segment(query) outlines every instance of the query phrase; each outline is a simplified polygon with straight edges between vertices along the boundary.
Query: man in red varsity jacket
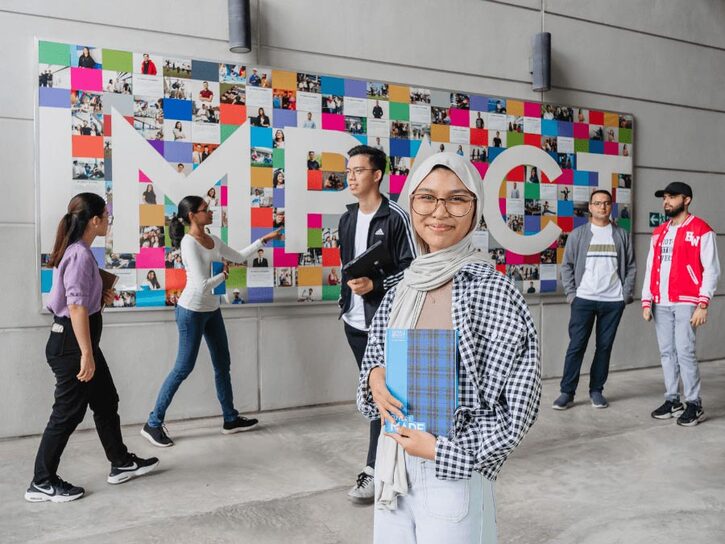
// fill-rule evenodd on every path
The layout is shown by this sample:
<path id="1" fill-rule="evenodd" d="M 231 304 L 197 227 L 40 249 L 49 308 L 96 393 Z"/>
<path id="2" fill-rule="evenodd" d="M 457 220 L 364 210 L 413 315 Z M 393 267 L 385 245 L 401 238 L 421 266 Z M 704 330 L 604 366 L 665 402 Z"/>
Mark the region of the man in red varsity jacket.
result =
<path id="1" fill-rule="evenodd" d="M 665 403 L 651 413 L 653 418 L 666 419 L 679 415 L 677 423 L 684 426 L 694 426 L 705 419 L 700 396 L 700 377 L 695 351 L 695 330 L 706 322 L 709 303 L 715 292 L 720 271 L 714 231 L 705 221 L 689 213 L 688 208 L 693 196 L 691 186 L 682 182 L 672 182 L 663 190 L 656 191 L 655 196 L 663 199 L 664 212 L 671 219 L 653 231 L 642 292 L 643 319 L 654 319 L 666 387 Z M 679 377 L 682 379 L 686 407 L 680 402 Z"/>

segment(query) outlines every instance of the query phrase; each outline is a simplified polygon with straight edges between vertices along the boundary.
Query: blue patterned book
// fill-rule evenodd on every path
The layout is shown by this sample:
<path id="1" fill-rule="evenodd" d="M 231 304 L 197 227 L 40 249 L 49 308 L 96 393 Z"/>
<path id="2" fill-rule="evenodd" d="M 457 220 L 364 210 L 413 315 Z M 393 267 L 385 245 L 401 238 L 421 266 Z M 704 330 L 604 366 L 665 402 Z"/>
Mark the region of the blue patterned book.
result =
<path id="1" fill-rule="evenodd" d="M 458 348 L 459 335 L 457 330 L 431 329 L 388 329 L 385 347 L 386 373 L 386 384 L 391 394 L 403 404 L 402 412 L 406 417 L 401 424 L 437 435 L 448 436 L 458 404 L 458 369 L 459 365 Z M 385 425 L 385 432 L 395 432 L 387 421 Z"/>

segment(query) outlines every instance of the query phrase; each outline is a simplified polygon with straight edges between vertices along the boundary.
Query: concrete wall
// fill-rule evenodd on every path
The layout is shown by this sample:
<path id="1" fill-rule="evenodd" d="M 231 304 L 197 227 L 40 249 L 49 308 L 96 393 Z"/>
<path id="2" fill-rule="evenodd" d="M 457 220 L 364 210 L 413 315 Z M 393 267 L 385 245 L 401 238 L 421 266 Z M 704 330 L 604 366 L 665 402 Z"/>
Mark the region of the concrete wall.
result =
<path id="1" fill-rule="evenodd" d="M 154 51 L 429 86 L 540 101 L 542 96 L 531 91 L 528 72 L 529 39 L 544 26 L 552 35 L 554 89 L 544 96 L 547 101 L 635 114 L 635 241 L 640 264 L 645 259 L 648 237 L 647 212 L 660 209 L 652 192 L 674 178 L 688 180 L 695 190 L 694 212 L 706 217 L 717 231 L 721 257 L 725 246 L 725 217 L 719 214 L 725 165 L 725 92 L 725 3 L 709 0 L 666 2 L 655 0 L 547 0 L 544 18 L 539 0 L 484 1 L 476 0 L 376 0 L 318 1 L 271 0 L 252 1 L 258 47 L 249 56 L 228 53 L 226 1 L 212 0 L 202 4 L 188 0 L 104 2 L 81 0 L 71 2 L 1 0 L 0 5 L 0 50 L 4 51 L 0 97 L 0 159 L 3 169 L 0 186 L 4 199 L 0 223 L 0 244 L 7 264 L 0 269 L 3 303 L 0 313 L 0 437 L 41 432 L 52 404 L 52 377 L 42 357 L 50 320 L 37 311 L 33 159 L 34 37 L 74 43 L 81 41 L 110 48 Z M 299 308 L 235 308 L 224 313 L 233 351 L 233 375 L 238 408 L 250 411 L 350 400 L 354 396 L 355 366 L 332 306 Z M 125 423 L 142 422 L 175 355 L 176 328 L 170 311 L 107 315 L 103 344 L 110 357 Z M 560 299 L 531 299 L 531 308 L 543 337 L 543 365 L 546 376 L 559 375 L 566 346 L 568 308 Z M 641 321 L 637 305 L 627 309 L 613 355 L 614 368 L 632 368 L 659 364 L 653 329 Z M 197 370 L 183 386 L 168 415 L 174 419 L 218 414 L 208 353 L 203 347 Z M 712 322 L 700 334 L 698 352 L 702 359 L 725 358 L 725 343 L 717 331 L 725 320 L 722 296 L 717 297 L 710 312 Z M 317 338 L 327 338 L 324 353 Z"/>

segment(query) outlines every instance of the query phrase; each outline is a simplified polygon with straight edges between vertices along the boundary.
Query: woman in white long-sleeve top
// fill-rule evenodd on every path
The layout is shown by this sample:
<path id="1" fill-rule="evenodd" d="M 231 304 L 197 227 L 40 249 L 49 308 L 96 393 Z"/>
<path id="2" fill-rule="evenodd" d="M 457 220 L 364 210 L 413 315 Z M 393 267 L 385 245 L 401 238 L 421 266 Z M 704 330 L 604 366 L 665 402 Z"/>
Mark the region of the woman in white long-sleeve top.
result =
<path id="1" fill-rule="evenodd" d="M 173 446 L 173 442 L 163 425 L 167 409 L 180 385 L 193 370 L 203 335 L 209 349 L 215 374 L 215 384 L 224 419 L 222 432 L 228 434 L 250 429 L 257 425 L 258 420 L 241 417 L 234 407 L 230 373 L 230 357 L 226 332 L 218 298 L 211 292 L 228 277 L 228 270 L 211 276 L 211 264 L 223 260 L 239 263 L 247 261 L 266 241 L 279 237 L 281 230 L 269 233 L 238 253 L 217 237 L 207 233 L 205 227 L 213 222 L 213 212 L 203 198 L 196 196 L 187 196 L 178 204 L 178 217 L 191 227 L 180 243 L 182 259 L 188 280 L 176 307 L 176 320 L 179 331 L 179 346 L 175 365 L 165 380 L 159 392 L 155 406 L 141 432 L 152 444 L 161 447 Z"/>

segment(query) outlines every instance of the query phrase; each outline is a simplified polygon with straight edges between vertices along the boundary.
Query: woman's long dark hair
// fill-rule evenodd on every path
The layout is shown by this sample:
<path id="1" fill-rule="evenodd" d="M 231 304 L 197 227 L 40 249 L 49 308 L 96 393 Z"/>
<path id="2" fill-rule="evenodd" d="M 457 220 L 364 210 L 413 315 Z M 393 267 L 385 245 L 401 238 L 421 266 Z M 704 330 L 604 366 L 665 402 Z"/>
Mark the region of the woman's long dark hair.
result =
<path id="1" fill-rule="evenodd" d="M 178 249 L 180 247 L 180 243 L 185 234 L 185 231 L 183 221 L 180 217 L 177 216 L 177 213 L 173 213 L 170 219 L 169 224 L 169 228 L 168 230 L 172 248 Z"/>
<path id="2" fill-rule="evenodd" d="M 204 202 L 203 198 L 194 195 L 190 195 L 185 197 L 179 202 L 177 214 L 179 219 L 181 219 L 185 224 L 189 225 L 190 223 L 188 217 L 190 213 L 197 213 L 199 208 Z"/>
<path id="3" fill-rule="evenodd" d="M 101 217 L 105 210 L 106 204 L 103 198 L 94 193 L 87 192 L 78 194 L 71 199 L 68 205 L 68 211 L 58 224 L 55 242 L 48 263 L 48 267 L 57 267 L 69 245 L 77 241 L 82 237 L 89 222 L 95 217 Z"/>

